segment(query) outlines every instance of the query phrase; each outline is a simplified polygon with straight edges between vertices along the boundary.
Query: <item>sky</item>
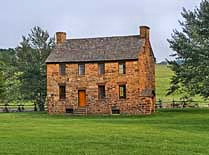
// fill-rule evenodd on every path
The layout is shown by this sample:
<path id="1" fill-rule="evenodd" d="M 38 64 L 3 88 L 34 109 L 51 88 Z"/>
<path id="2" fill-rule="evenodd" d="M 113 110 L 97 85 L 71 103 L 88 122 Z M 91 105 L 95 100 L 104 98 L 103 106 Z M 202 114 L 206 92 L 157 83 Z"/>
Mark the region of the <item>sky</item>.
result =
<path id="1" fill-rule="evenodd" d="M 172 59 L 169 55 L 173 53 L 168 44 L 166 39 L 171 38 L 171 36 L 173 29 L 181 30 L 178 20 L 183 20 L 181 16 L 182 8 L 184 7 L 189 10 L 192 10 L 199 6 L 200 0 L 1 0 L 0 19 L 0 48 L 12 48 L 17 47 L 22 38 L 23 35 L 27 35 L 34 26 L 39 26 L 43 29 L 48 31 L 52 37 L 58 31 L 62 31 L 67 32 L 67 36 L 69 39 L 74 38 L 113 36 L 134 35 L 139 34 L 139 25 L 146 25 L 150 27 L 150 37 L 152 46 L 157 62 L 167 59 Z"/>

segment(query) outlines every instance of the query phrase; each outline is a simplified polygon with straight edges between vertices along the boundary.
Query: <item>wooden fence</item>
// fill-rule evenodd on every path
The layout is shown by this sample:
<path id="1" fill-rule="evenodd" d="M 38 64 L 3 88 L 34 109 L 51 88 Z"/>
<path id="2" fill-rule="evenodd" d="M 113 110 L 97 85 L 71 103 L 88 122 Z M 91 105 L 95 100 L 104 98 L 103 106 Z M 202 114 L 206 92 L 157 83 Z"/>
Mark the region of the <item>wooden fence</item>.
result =
<path id="1" fill-rule="evenodd" d="M 38 106 L 36 104 L 26 105 L 18 104 L 20 105 L 14 105 L 4 104 L 0 104 L 0 112 L 34 112 L 39 111 Z M 47 108 L 45 105 L 45 110 L 47 110 Z"/>
<path id="2" fill-rule="evenodd" d="M 163 101 L 159 99 L 156 103 L 156 109 L 165 108 L 209 108 L 209 101 L 174 101 L 176 100 L 170 101 Z"/>
<path id="3" fill-rule="evenodd" d="M 159 99 L 160 100 L 156 101 L 156 109 L 167 108 L 209 108 L 209 100 L 208 102 L 198 101 L 174 101 L 176 100 L 170 101 L 163 101 Z M 0 112 L 34 112 L 39 111 L 38 106 L 36 104 L 26 105 L 20 105 L 22 104 L 17 105 L 1 104 L 0 105 Z M 47 106 L 45 106 L 45 111 L 47 111 Z"/>

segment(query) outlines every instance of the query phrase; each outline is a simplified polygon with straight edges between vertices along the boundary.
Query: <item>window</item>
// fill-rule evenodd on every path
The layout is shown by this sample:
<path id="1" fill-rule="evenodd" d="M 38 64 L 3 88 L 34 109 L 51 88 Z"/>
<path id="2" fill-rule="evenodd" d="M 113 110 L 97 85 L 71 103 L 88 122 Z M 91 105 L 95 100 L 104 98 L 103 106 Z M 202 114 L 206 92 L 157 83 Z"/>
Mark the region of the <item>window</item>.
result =
<path id="1" fill-rule="evenodd" d="M 73 108 L 66 108 L 66 113 L 74 114 L 73 113 Z"/>
<path id="2" fill-rule="evenodd" d="M 119 85 L 119 98 L 121 99 L 125 99 L 126 97 L 126 85 Z"/>
<path id="3" fill-rule="evenodd" d="M 78 71 L 79 75 L 85 75 L 85 64 L 79 64 L 78 67 Z"/>
<path id="4" fill-rule="evenodd" d="M 59 63 L 59 67 L 60 75 L 65 75 L 66 71 L 66 64 L 65 63 L 61 63 L 60 65 Z"/>
<path id="5" fill-rule="evenodd" d="M 118 109 L 112 109 L 112 114 L 120 114 L 120 110 Z"/>
<path id="6" fill-rule="evenodd" d="M 61 99 L 65 99 L 66 97 L 66 87 L 63 83 L 63 85 L 60 85 L 59 88 L 59 98 Z"/>
<path id="7" fill-rule="evenodd" d="M 99 75 L 101 75 L 105 73 L 105 64 L 104 63 L 100 63 L 98 64 L 99 70 L 98 71 Z"/>
<path id="8" fill-rule="evenodd" d="M 99 99 L 105 99 L 105 86 L 98 86 L 98 95 Z"/>
<path id="9" fill-rule="evenodd" d="M 119 65 L 119 73 L 121 74 L 125 74 L 125 62 L 120 62 Z"/>

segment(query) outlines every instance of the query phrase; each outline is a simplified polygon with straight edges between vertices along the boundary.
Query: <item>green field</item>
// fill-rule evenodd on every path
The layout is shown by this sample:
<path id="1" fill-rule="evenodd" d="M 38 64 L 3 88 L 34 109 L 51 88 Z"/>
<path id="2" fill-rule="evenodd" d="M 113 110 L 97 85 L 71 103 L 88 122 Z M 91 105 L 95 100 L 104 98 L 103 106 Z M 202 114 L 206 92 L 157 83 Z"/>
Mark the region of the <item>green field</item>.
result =
<path id="1" fill-rule="evenodd" d="M 181 95 L 179 94 L 175 94 L 167 96 L 166 97 L 167 90 L 170 86 L 170 84 L 171 78 L 174 73 L 171 70 L 167 65 L 159 65 L 157 64 L 155 69 L 156 71 L 155 70 L 156 87 L 156 92 L 157 100 L 161 99 L 162 101 L 167 102 L 167 101 L 170 102 L 174 99 L 174 100 L 178 100 L 179 101 L 181 97 Z M 197 96 L 193 97 L 193 100 L 196 101 L 204 102 L 204 101 L 201 97 Z"/>
<path id="2" fill-rule="evenodd" d="M 4 155 L 11 154 L 27 155 L 36 154 L 48 155 L 53 154 L 59 155 L 66 154 L 79 154 L 98 155 L 102 154 L 106 155 L 115 154 L 121 155 L 126 154 L 135 155 L 179 155 L 186 155 L 209 154 L 209 137 L 208 133 L 209 129 L 209 110 L 205 109 L 188 109 L 184 110 L 163 111 L 155 113 L 151 116 L 90 116 L 86 117 L 72 116 L 64 116 L 48 115 L 44 113 L 0 113 L 0 154 Z"/>
<path id="3" fill-rule="evenodd" d="M 167 67 L 167 65 L 156 65 L 155 70 L 156 89 L 156 92 L 157 100 L 162 99 L 160 100 L 172 101 L 173 98 L 179 98 L 179 96 L 178 95 L 174 95 L 166 96 L 167 90 L 168 89 L 170 85 L 170 81 L 173 74 L 173 73 L 170 68 Z"/>

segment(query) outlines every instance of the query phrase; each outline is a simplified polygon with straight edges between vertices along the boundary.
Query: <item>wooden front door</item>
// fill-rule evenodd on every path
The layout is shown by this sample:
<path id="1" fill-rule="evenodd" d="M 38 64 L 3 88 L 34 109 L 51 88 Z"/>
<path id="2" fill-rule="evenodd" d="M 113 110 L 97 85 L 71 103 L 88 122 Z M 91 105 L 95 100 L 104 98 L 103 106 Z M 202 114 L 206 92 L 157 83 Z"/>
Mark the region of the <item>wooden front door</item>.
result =
<path id="1" fill-rule="evenodd" d="M 82 107 L 86 106 L 86 95 L 85 90 L 79 90 L 78 94 L 79 102 L 79 106 Z"/>

